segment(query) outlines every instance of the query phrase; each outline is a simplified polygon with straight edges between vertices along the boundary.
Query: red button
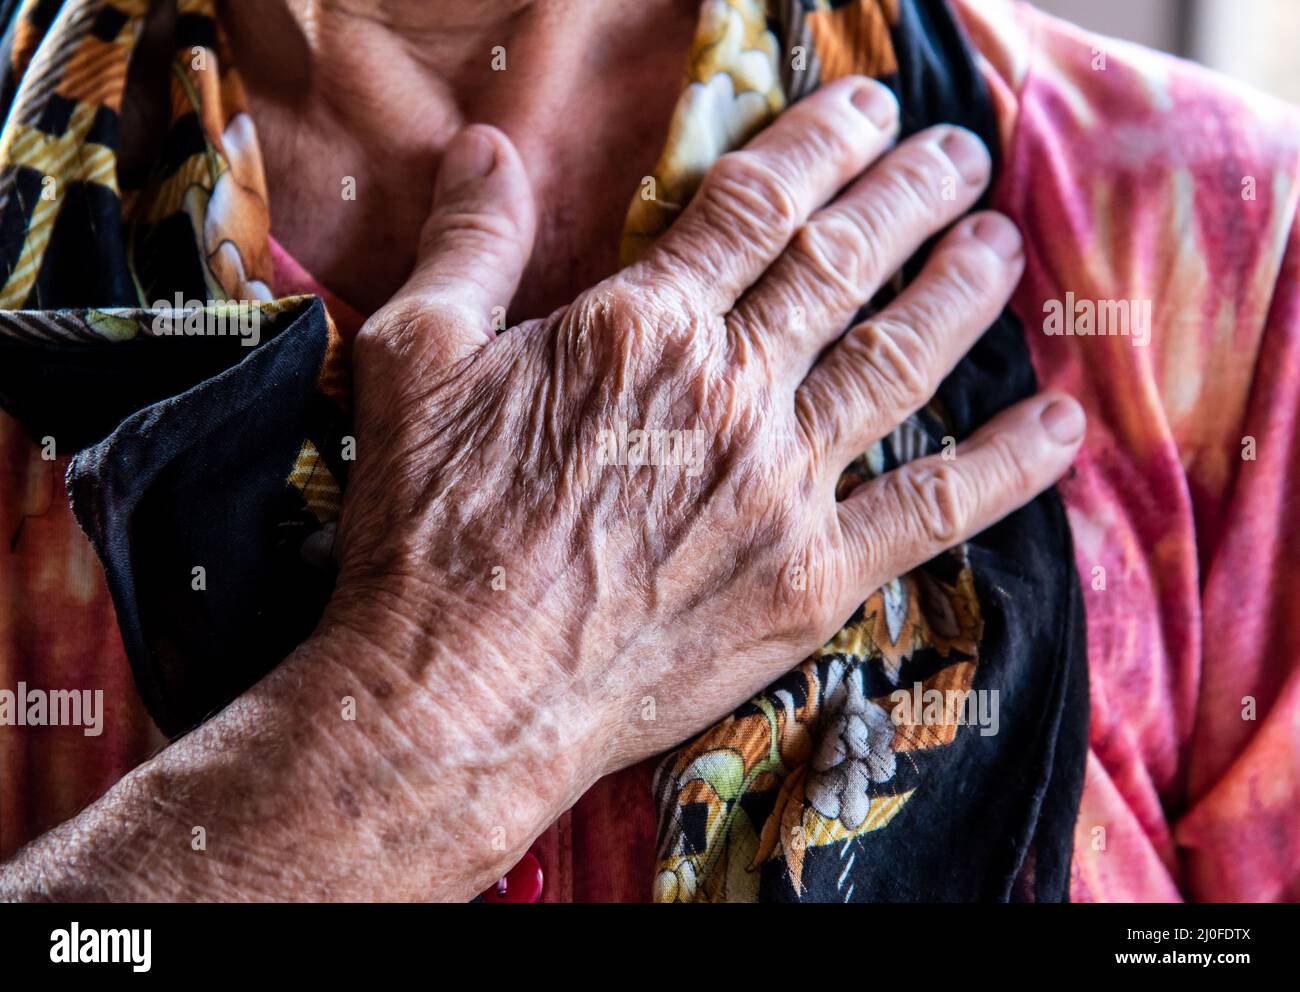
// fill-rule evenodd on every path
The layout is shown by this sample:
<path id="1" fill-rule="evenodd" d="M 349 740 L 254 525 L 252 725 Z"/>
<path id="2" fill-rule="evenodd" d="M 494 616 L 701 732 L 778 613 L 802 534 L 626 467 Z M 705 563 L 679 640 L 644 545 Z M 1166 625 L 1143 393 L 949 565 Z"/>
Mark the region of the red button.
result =
<path id="1" fill-rule="evenodd" d="M 493 886 L 483 893 L 483 901 L 490 903 L 534 903 L 539 901 L 543 890 L 544 878 L 542 868 L 537 858 L 530 851 L 501 879 Z"/>

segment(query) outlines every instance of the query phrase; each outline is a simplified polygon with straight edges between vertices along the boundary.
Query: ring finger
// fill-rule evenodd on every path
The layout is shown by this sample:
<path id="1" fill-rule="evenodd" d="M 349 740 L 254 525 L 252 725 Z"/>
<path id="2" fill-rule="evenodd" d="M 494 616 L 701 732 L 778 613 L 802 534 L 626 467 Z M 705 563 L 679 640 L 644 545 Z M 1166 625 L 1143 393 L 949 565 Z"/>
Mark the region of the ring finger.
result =
<path id="1" fill-rule="evenodd" d="M 940 383 L 1001 312 L 1023 271 L 1023 242 L 1013 222 L 998 213 L 986 212 L 965 219 L 943 238 L 916 279 L 888 307 L 853 328 L 818 361 L 795 393 L 795 414 L 814 455 L 833 476 L 874 441 L 886 434 L 932 397 Z"/>
<path id="2" fill-rule="evenodd" d="M 741 300 L 729 321 L 738 330 L 766 340 L 778 335 L 789 339 L 764 350 L 782 356 L 788 382 L 800 382 L 819 351 L 836 338 L 851 318 L 928 239 L 971 209 L 986 186 L 992 165 L 987 149 L 976 135 L 959 127 L 941 126 L 922 132 L 899 145 L 834 201 L 811 217 L 768 271 Z"/>

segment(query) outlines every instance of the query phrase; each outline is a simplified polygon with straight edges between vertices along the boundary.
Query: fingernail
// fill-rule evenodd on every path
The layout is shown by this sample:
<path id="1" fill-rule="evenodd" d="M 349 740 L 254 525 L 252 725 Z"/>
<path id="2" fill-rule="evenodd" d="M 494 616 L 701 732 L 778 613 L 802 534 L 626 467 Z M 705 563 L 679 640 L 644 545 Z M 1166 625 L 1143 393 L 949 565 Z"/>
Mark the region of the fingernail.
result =
<path id="1" fill-rule="evenodd" d="M 1058 444 L 1065 445 L 1073 444 L 1083 435 L 1086 421 L 1082 408 L 1073 398 L 1063 397 L 1052 402 L 1041 412 L 1041 420 L 1045 430 Z"/>
<path id="2" fill-rule="evenodd" d="M 976 222 L 972 232 L 976 238 L 984 242 L 996 251 L 999 256 L 1006 260 L 1013 260 L 1022 253 L 1023 241 L 1018 228 L 1010 219 L 1000 214 L 987 214 L 980 217 Z"/>
<path id="3" fill-rule="evenodd" d="M 972 185 L 981 184 L 986 177 L 991 164 L 988 152 L 981 140 L 971 132 L 959 127 L 952 127 L 940 143 L 940 148 L 949 159 L 965 182 Z"/>
<path id="4" fill-rule="evenodd" d="M 867 83 L 856 89 L 851 96 L 851 103 L 878 128 L 882 130 L 892 129 L 898 117 L 898 103 L 891 90 L 886 85 L 875 83 Z"/>
<path id="5" fill-rule="evenodd" d="M 439 194 L 449 193 L 468 182 L 482 178 L 490 173 L 495 163 L 495 150 L 492 142 L 474 130 L 462 130 L 452 140 L 445 151 L 439 170 L 436 185 Z"/>

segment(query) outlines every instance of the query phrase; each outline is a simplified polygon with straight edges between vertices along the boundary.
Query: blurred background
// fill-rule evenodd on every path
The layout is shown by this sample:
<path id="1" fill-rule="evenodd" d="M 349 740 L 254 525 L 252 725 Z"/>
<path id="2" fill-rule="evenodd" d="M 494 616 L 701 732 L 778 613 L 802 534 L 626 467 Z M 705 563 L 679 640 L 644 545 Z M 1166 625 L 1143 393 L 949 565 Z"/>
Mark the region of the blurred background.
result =
<path id="1" fill-rule="evenodd" d="M 1294 103 L 1300 103 L 1300 0 L 1030 0 L 1040 8 L 1100 33 L 1127 39 L 1192 59 Z"/>

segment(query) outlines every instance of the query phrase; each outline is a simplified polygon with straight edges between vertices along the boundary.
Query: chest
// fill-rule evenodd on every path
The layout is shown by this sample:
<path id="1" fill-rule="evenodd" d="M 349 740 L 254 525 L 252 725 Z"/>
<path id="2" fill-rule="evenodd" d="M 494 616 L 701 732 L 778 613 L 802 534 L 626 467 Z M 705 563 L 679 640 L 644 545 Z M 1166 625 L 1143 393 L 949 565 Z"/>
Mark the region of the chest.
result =
<path id="1" fill-rule="evenodd" d="M 399 288 L 413 266 L 421 230 L 428 216 L 442 149 L 463 120 L 449 111 L 447 125 L 424 141 L 409 144 L 330 139 L 324 130 L 299 127 L 270 113 L 256 121 L 264 152 L 273 234 L 317 279 L 362 312 L 374 312 Z M 537 226 L 530 259 L 510 311 L 510 322 L 546 315 L 617 270 L 619 242 L 629 203 L 658 156 L 670 107 L 632 124 L 608 120 L 607 108 L 594 105 L 575 115 L 570 127 L 560 131 L 540 126 L 538 118 L 490 120 L 515 141 L 531 180 Z"/>

